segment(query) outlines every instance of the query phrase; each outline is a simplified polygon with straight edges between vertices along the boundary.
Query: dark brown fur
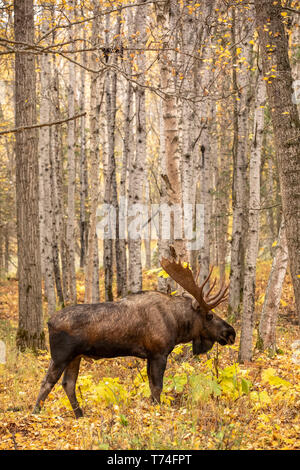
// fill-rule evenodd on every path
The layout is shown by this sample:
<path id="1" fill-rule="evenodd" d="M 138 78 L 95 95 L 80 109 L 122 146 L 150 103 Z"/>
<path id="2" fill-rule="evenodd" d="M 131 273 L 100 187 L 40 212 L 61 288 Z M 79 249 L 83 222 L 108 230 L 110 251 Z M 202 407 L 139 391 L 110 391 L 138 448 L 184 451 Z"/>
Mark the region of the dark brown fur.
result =
<path id="1" fill-rule="evenodd" d="M 147 369 L 152 398 L 159 403 L 162 389 L 163 377 L 168 356 L 176 345 L 182 343 L 193 342 L 193 354 L 199 354 L 207 352 L 217 340 L 221 344 L 233 344 L 235 337 L 235 332 L 233 328 L 214 313 L 207 313 L 193 308 L 191 299 L 183 296 L 172 296 L 156 291 L 149 291 L 130 295 L 120 301 L 95 304 L 85 304 L 68 307 L 55 314 L 48 323 L 51 355 L 51 362 L 47 373 L 43 381 L 35 407 L 36 412 L 40 410 L 41 405 L 64 371 L 63 386 L 73 408 L 76 417 L 82 416 L 82 411 L 79 407 L 75 393 L 75 388 L 81 357 L 86 356 L 96 359 L 123 356 L 132 356 L 147 359 Z"/>

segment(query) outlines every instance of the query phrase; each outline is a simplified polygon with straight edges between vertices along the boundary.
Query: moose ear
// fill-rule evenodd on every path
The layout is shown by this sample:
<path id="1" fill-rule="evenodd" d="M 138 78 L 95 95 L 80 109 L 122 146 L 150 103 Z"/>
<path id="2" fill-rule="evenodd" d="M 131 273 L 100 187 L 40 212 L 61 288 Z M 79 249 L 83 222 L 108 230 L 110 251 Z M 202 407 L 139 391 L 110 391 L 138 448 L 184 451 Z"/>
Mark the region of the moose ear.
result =
<path id="1" fill-rule="evenodd" d="M 200 307 L 198 302 L 194 299 L 192 301 L 192 307 L 196 312 L 199 308 Z"/>

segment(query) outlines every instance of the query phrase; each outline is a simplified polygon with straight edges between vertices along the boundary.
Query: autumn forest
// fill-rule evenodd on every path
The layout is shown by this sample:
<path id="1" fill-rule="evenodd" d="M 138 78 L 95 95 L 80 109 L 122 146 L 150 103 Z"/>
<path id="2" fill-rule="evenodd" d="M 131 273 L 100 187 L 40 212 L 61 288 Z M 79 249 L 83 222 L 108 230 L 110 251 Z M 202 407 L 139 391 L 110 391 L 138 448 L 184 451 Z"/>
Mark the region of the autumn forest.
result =
<path id="1" fill-rule="evenodd" d="M 0 450 L 231 450 L 300 449 L 300 54 L 300 3 L 293 0 L 0 0 Z"/>

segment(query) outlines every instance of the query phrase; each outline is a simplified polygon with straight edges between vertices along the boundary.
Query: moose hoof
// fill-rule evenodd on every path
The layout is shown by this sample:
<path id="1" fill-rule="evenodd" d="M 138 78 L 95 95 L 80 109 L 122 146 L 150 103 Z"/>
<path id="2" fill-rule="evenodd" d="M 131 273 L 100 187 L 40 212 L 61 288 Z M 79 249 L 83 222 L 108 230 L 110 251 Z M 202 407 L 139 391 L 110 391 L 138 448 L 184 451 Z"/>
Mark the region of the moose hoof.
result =
<path id="1" fill-rule="evenodd" d="M 83 417 L 84 416 L 83 414 L 83 410 L 82 412 L 81 408 L 77 408 L 74 412 L 75 414 L 75 418 L 78 419 Z"/>

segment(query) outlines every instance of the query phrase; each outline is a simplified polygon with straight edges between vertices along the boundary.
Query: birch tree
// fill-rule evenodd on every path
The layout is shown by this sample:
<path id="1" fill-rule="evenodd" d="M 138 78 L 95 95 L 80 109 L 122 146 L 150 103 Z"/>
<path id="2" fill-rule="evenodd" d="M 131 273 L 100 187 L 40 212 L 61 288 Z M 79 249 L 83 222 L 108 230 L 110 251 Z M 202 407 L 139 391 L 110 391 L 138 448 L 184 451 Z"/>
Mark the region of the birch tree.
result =
<path id="1" fill-rule="evenodd" d="M 182 191 L 180 175 L 180 163 L 179 140 L 178 122 L 176 96 L 174 85 L 174 78 L 172 74 L 172 69 L 175 64 L 175 58 L 173 50 L 175 50 L 175 38 L 173 34 L 178 12 L 178 4 L 173 0 L 169 0 L 171 1 L 164 4 L 156 4 L 156 17 L 158 26 L 162 39 L 162 50 L 159 63 L 160 63 L 161 89 L 164 95 L 162 103 L 162 113 L 164 138 L 165 174 L 162 175 L 164 182 L 162 186 L 165 199 L 169 207 L 181 207 L 182 197 Z M 183 236 L 182 216 L 181 220 L 177 220 L 176 227 L 180 235 L 176 237 L 174 222 L 174 212 L 170 213 L 170 239 L 161 239 L 160 250 L 160 256 L 169 256 L 170 243 L 174 245 L 176 254 L 183 259 L 186 257 L 186 245 Z M 162 34 L 167 30 L 169 34 Z"/>
<path id="2" fill-rule="evenodd" d="M 79 223 L 80 229 L 80 267 L 83 269 L 86 263 L 87 248 L 88 242 L 88 223 L 87 208 L 86 208 L 88 201 L 88 179 L 87 156 L 86 120 L 86 116 L 85 115 L 80 118 L 80 155 L 79 168 L 80 190 L 80 219 Z M 87 76 L 85 68 L 83 66 L 80 71 L 80 108 L 81 112 L 85 112 L 86 100 L 86 82 Z M 85 49 L 86 45 L 86 28 L 84 27 L 82 32 L 83 46 Z M 83 64 L 86 66 L 87 62 L 87 52 L 83 52 L 82 57 Z M 83 15 L 83 7 L 82 9 L 82 17 Z"/>
<path id="3" fill-rule="evenodd" d="M 71 304 L 75 304 L 77 299 L 76 286 L 75 255 L 75 195 L 76 173 L 75 150 L 75 125 L 74 120 L 68 121 L 67 140 L 68 151 L 67 153 L 68 163 L 67 161 L 68 181 L 67 214 L 66 241 L 67 257 L 68 290 L 66 293 L 66 298 Z M 75 66 L 73 62 L 69 60 L 68 65 L 68 112 L 70 118 L 75 115 L 75 100 L 74 96 L 76 83 Z M 69 0 L 69 19 L 71 22 L 74 18 L 75 0 Z M 70 50 L 72 51 L 74 47 L 74 40 L 72 26 L 69 29 L 69 34 Z"/>
<path id="4" fill-rule="evenodd" d="M 274 353 L 276 350 L 276 328 L 279 308 L 282 289 L 283 284 L 286 273 L 288 262 L 288 252 L 284 226 L 284 222 L 283 220 L 279 231 L 278 238 L 275 250 L 275 253 L 269 278 L 259 324 L 257 347 L 262 350 L 268 349 Z"/>
<path id="5" fill-rule="evenodd" d="M 120 217 L 119 219 L 121 236 L 119 243 L 120 265 L 120 279 L 121 277 L 120 289 L 118 288 L 117 294 L 119 297 L 123 297 L 127 294 L 128 288 L 128 280 L 127 257 L 126 248 L 127 242 L 126 238 L 127 222 L 127 193 L 129 198 L 130 194 L 129 187 L 128 174 L 131 167 L 131 160 L 134 154 L 134 150 L 133 146 L 134 142 L 133 133 L 133 87 L 131 80 L 127 80 L 124 100 L 122 100 L 124 104 L 123 146 L 122 147 L 122 166 L 120 178 L 119 192 L 120 196 Z M 132 45 L 133 40 L 132 36 L 134 28 L 133 12 L 130 7 L 126 13 L 127 17 L 127 30 L 129 49 Z M 132 74 L 132 60 L 129 50 L 125 56 L 126 72 L 127 76 L 131 78 Z"/>
<path id="6" fill-rule="evenodd" d="M 106 117 L 107 145 L 107 159 L 104 198 L 104 202 L 109 209 L 108 215 L 111 232 L 104 237 L 103 250 L 103 259 L 105 275 L 105 298 L 110 301 L 113 300 L 112 284 L 113 280 L 113 273 L 114 247 L 116 256 L 115 257 L 117 265 L 117 274 L 118 276 L 120 259 L 118 250 L 119 246 L 119 227 L 118 223 L 119 219 L 119 211 L 116 174 L 115 141 L 116 135 L 116 114 L 117 84 L 117 74 L 114 68 L 117 62 L 117 47 L 109 48 L 109 41 L 112 35 L 106 34 L 106 49 L 111 51 L 106 59 L 113 67 L 107 71 L 105 79 L 105 95 Z M 114 37 L 119 37 L 120 31 L 120 15 L 118 16 L 114 31 Z M 110 19 L 107 14 L 106 21 L 106 32 L 110 31 L 109 23 Z"/>
<path id="7" fill-rule="evenodd" d="M 67 269 L 65 231 L 64 205 L 63 176 L 63 154 L 62 133 L 61 126 L 57 125 L 51 128 L 51 135 L 50 133 L 52 152 L 51 178 L 52 186 L 53 230 L 53 255 L 54 271 L 58 300 L 62 306 L 64 303 L 64 292 L 67 292 L 67 281 L 66 279 Z M 51 94 L 51 98 L 50 102 L 51 108 L 51 120 L 57 121 L 61 118 L 60 107 L 59 74 L 57 58 L 52 55 Z M 54 21 L 55 15 L 52 9 L 52 22 Z M 55 34 L 53 31 L 53 42 L 55 39 Z"/>
<path id="8" fill-rule="evenodd" d="M 136 58 L 136 65 L 140 75 L 135 93 L 135 152 L 134 159 L 131 158 L 130 167 L 128 221 L 129 230 L 128 247 L 129 259 L 128 282 L 128 287 L 130 292 L 137 292 L 142 290 L 142 274 L 141 245 L 142 227 L 140 223 L 137 227 L 135 218 L 141 219 L 141 206 L 143 202 L 143 187 L 145 171 L 147 149 L 146 148 L 146 114 L 145 91 L 144 85 L 145 79 L 143 71 L 145 70 L 145 52 L 142 50 L 145 48 L 147 39 L 146 30 L 147 6 L 139 6 L 136 11 L 135 20 L 135 34 L 139 37 L 138 44 L 140 50 Z M 132 226 L 136 227 L 136 230 L 129 231 Z"/>
<path id="9" fill-rule="evenodd" d="M 246 256 L 246 261 L 244 283 L 243 306 L 239 358 L 240 362 L 252 359 L 252 346 L 253 328 L 255 316 L 255 301 L 256 279 L 256 265 L 258 253 L 259 239 L 260 184 L 260 172 L 264 125 L 265 87 L 261 74 L 259 74 L 256 92 L 253 133 L 250 158 L 249 181 L 249 190 L 250 194 L 249 201 L 249 223 L 248 246 Z"/>
<path id="10" fill-rule="evenodd" d="M 232 9 L 233 22 L 232 31 L 233 53 L 233 65 L 232 70 L 233 88 L 235 93 L 233 97 L 234 103 L 233 109 L 234 117 L 233 158 L 232 208 L 233 212 L 231 252 L 231 264 L 229 298 L 229 309 L 235 316 L 239 311 L 242 297 L 244 270 L 245 242 L 246 194 L 247 145 L 248 139 L 249 96 L 249 78 L 248 69 L 250 58 L 249 30 L 252 24 L 245 20 L 249 14 L 247 10 L 236 11 L 236 7 Z M 236 47 L 239 41 L 240 47 Z M 241 8 L 245 8 L 243 4 Z"/>
<path id="11" fill-rule="evenodd" d="M 50 127 L 42 127 L 39 131 L 40 183 L 40 196 L 41 250 L 42 270 L 45 282 L 45 293 L 47 298 L 48 314 L 51 315 L 55 312 L 56 306 L 55 281 L 54 279 L 53 244 L 54 235 L 53 226 L 54 213 L 53 215 L 52 176 L 53 150 Z M 50 96 L 51 90 L 51 63 L 49 54 L 42 54 L 40 61 L 41 72 L 40 75 L 40 122 L 50 122 L 52 117 Z M 50 12 L 45 11 L 41 31 L 43 35 L 48 32 L 50 20 Z"/>
<path id="12" fill-rule="evenodd" d="M 91 77 L 90 102 L 90 166 L 90 192 L 91 198 L 90 217 L 88 235 L 87 257 L 86 262 L 85 287 L 85 302 L 90 303 L 94 302 L 96 303 L 100 301 L 99 292 L 99 286 L 97 272 L 98 268 L 97 263 L 98 241 L 96 231 L 96 218 L 99 196 L 99 128 L 100 102 L 100 79 L 99 75 L 94 73 Z M 99 9 L 94 1 L 94 17 L 92 27 L 92 35 L 93 45 L 97 47 L 98 41 L 99 27 L 99 23 L 97 15 Z M 97 64 L 97 55 L 94 51 L 91 55 L 91 68 Z M 96 294 L 94 297 L 93 292 Z"/>
<path id="13" fill-rule="evenodd" d="M 261 314 L 258 332 L 258 336 L 257 347 L 262 350 L 268 349 L 274 353 L 276 352 L 276 328 L 281 295 L 283 284 L 287 269 L 288 261 L 288 253 L 286 236 L 285 235 L 284 220 L 282 220 L 277 242 L 275 249 L 275 253 L 269 278 L 263 306 Z"/>
<path id="14" fill-rule="evenodd" d="M 211 223 L 212 201 L 212 166 L 211 143 L 211 123 L 212 119 L 211 110 L 212 107 L 209 98 L 209 88 L 212 77 L 211 67 L 206 65 L 201 72 L 201 88 L 204 96 L 204 100 L 201 104 L 200 117 L 201 115 L 201 136 L 200 140 L 202 152 L 200 168 L 200 202 L 203 206 L 204 210 L 204 222 L 203 233 L 204 237 L 203 244 L 199 252 L 199 260 L 201 268 L 199 277 L 201 284 L 209 274 L 210 262 L 211 234 L 212 230 Z M 205 46 L 202 46 L 202 52 L 204 63 L 210 63 L 212 60 L 212 46 L 210 34 L 207 33 L 204 24 L 202 38 L 205 42 Z M 206 19 L 210 16 L 214 7 L 214 1 L 206 5 L 204 10 Z M 205 285 L 205 290 L 209 290 L 209 282 Z"/>

